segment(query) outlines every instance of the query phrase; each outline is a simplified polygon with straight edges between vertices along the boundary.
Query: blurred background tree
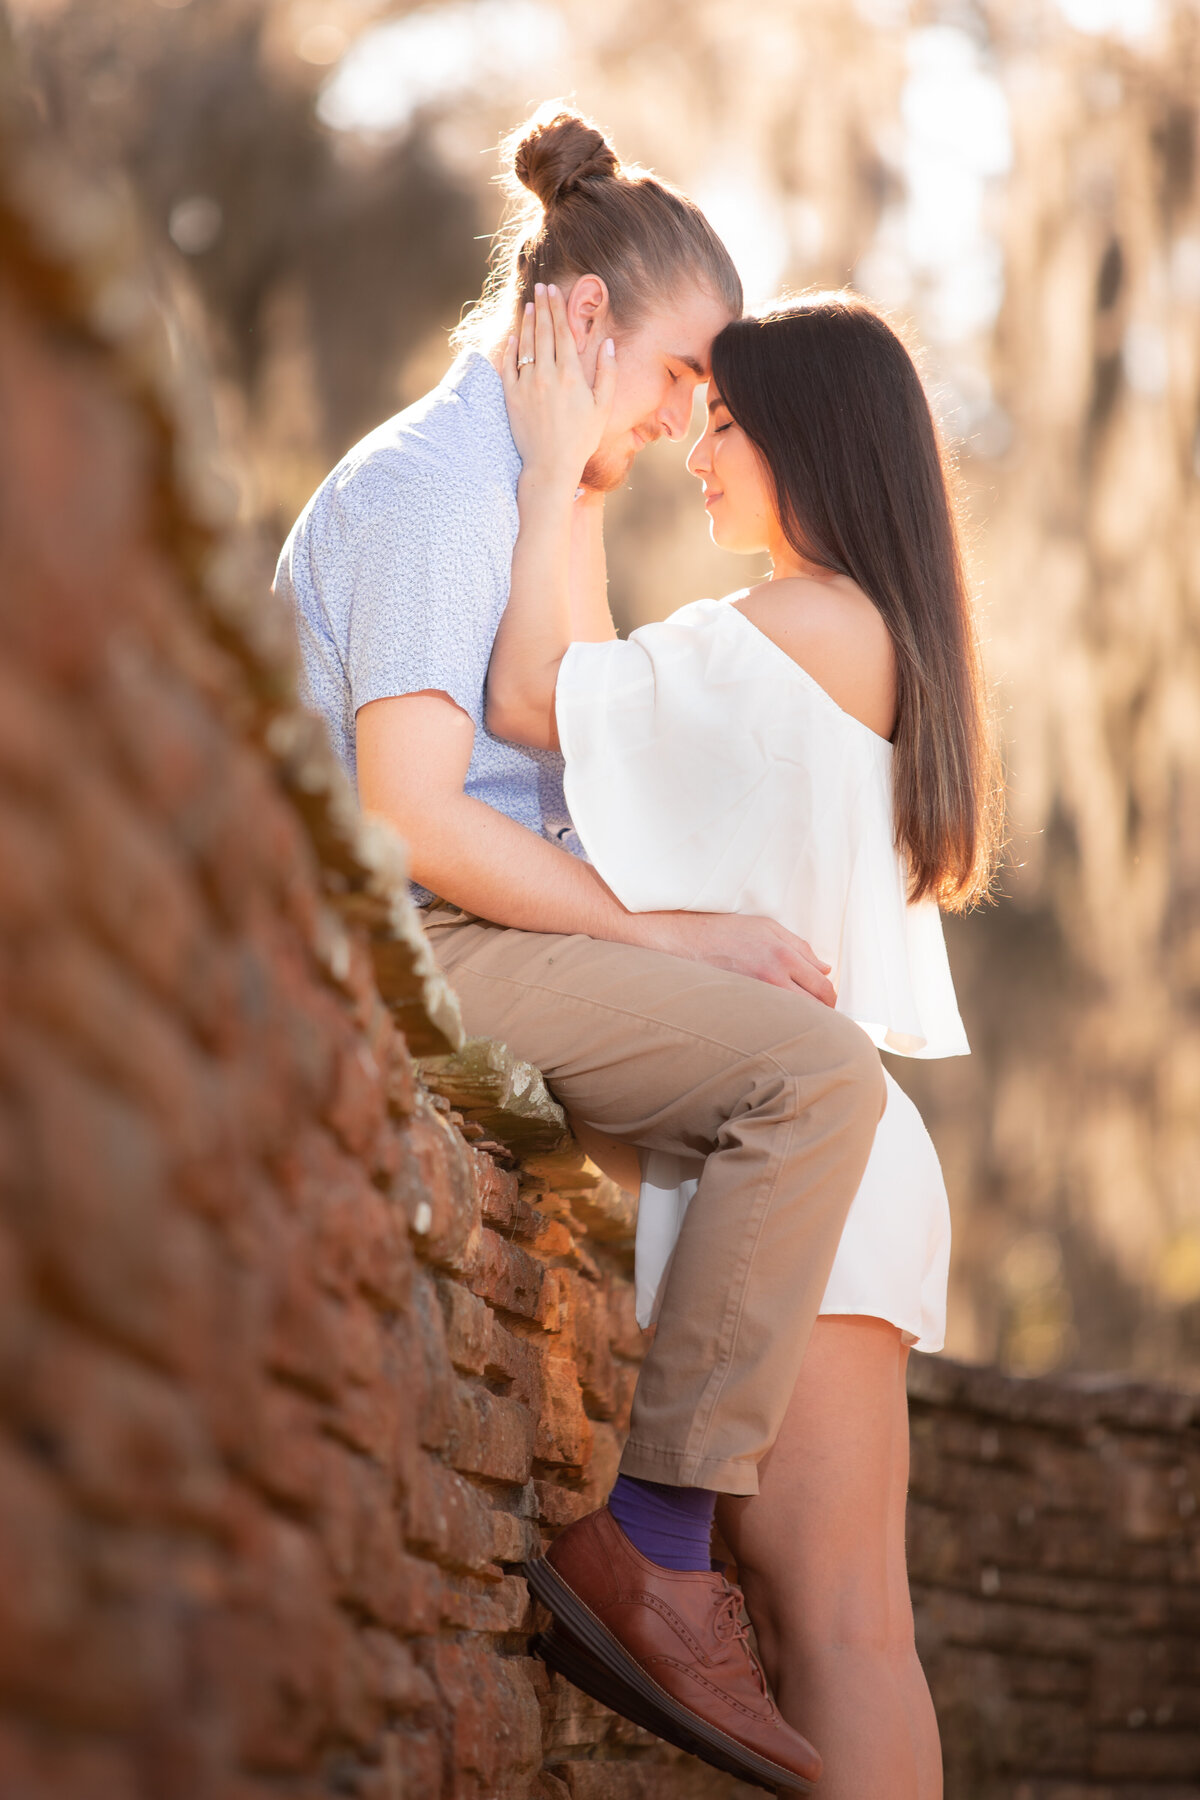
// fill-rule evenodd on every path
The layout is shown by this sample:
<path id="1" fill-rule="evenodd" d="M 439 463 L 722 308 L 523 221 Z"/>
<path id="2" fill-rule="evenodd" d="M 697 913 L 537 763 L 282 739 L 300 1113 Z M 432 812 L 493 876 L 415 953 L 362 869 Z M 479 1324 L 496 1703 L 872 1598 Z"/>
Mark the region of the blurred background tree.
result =
<path id="1" fill-rule="evenodd" d="M 945 1162 L 957 1227 L 948 1349 L 1022 1372 L 1123 1369 L 1200 1382 L 1200 148 L 1200 10 L 1189 0 L 656 0 L 450 0 L 414 8 L 378 0 L 9 0 L 39 106 L 81 156 L 125 170 L 188 316 L 202 319 L 219 373 L 214 399 L 243 469 L 243 505 L 277 545 L 312 488 L 354 439 L 434 383 L 447 364 L 446 333 L 480 285 L 499 209 L 494 148 L 499 135 L 549 95 L 567 95 L 602 122 L 622 152 L 680 182 L 706 207 L 742 267 L 751 307 L 785 286 L 856 284 L 912 325 L 924 348 L 928 387 L 955 453 L 1011 779 L 1009 859 L 996 906 L 950 926 L 951 952 L 975 1055 L 961 1063 L 894 1068 L 923 1106 Z M 729 592 L 759 571 L 712 548 L 679 445 L 652 447 L 610 507 L 613 608 L 626 629 L 706 592 Z"/>

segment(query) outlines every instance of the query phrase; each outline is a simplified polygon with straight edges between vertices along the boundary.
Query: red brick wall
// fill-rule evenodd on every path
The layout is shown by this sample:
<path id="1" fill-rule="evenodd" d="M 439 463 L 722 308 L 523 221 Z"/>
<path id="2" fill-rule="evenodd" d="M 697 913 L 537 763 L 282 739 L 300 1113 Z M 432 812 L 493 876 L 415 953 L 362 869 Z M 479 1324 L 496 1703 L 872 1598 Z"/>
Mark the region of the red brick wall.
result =
<path id="1" fill-rule="evenodd" d="M 541 1779 L 545 1678 L 525 1653 L 526 1587 L 510 1566 L 539 1545 L 539 1521 L 559 1524 L 588 1503 L 583 1475 L 610 1472 L 638 1345 L 620 1265 L 552 1194 L 531 1207 L 505 1154 L 472 1148 L 446 1102 L 426 1091 L 376 984 L 365 850 L 339 838 L 334 802 L 288 788 L 319 760 L 279 700 L 287 689 L 213 610 L 212 543 L 165 472 L 176 448 L 133 360 L 83 328 L 89 295 L 53 270 L 10 214 L 0 304 L 0 458 L 3 464 L 0 719 L 0 1170 L 0 1794 L 84 1796 L 529 1795 Z M 413 1013 L 412 952 L 392 936 L 379 956 Z M 566 1708 L 590 1747 L 607 1729 Z M 446 1046 L 425 1019 L 426 1048 Z"/>
<path id="2" fill-rule="evenodd" d="M 569 1147 L 537 1082 L 516 1093 L 499 1051 L 460 1054 L 454 1003 L 435 975 L 404 899 L 399 847 L 356 819 L 321 733 L 293 707 L 285 628 L 219 517 L 221 498 L 186 413 L 196 380 L 169 363 L 118 210 L 25 154 L 0 209 L 0 1697 L 0 1800 L 233 1800 L 352 1795 L 368 1800 L 679 1800 L 735 1790 L 551 1680 L 526 1651 L 532 1620 L 517 1562 L 607 1491 L 642 1347 L 631 1313 L 629 1208 Z M 1194 1401 L 1140 1390 L 1088 1393 L 931 1364 L 915 1373 L 913 1561 L 923 1643 L 946 1731 L 951 1800 L 1181 1800 L 1200 1791 L 1200 1455 Z"/>

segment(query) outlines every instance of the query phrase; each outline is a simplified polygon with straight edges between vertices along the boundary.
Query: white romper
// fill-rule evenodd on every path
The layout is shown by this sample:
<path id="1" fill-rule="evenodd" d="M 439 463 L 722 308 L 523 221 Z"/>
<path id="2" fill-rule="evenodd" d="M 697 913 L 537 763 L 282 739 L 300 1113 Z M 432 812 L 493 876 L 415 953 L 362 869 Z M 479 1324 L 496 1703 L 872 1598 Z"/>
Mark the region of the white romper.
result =
<path id="1" fill-rule="evenodd" d="M 556 707 L 568 806 L 582 843 L 601 876 L 630 911 L 686 910 L 768 916 L 807 940 L 832 969 L 838 1010 L 855 1020 L 881 1049 L 924 1059 L 961 1055 L 969 1050 L 955 999 L 937 905 L 908 903 L 906 863 L 893 842 L 892 745 L 838 706 L 825 690 L 732 604 L 744 590 L 721 601 L 701 599 L 619 641 L 571 645 L 559 671 Z M 949 1205 L 936 1153 L 915 1106 L 887 1074 L 888 1101 L 865 1174 L 850 1210 L 820 1311 L 884 1317 L 922 1351 L 943 1347 L 950 1238 Z M 683 1217 L 704 1162 L 644 1150 L 636 1248 L 637 1311 L 641 1324 L 650 1324 Z"/>

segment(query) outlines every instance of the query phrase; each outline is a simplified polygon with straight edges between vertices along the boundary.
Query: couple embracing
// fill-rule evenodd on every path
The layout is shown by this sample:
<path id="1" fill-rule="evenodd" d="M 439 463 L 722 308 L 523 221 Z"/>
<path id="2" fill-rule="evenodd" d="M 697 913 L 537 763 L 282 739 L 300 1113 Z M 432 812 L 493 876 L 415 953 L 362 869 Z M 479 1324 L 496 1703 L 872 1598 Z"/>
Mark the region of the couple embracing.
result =
<path id="1" fill-rule="evenodd" d="M 938 907 L 962 908 L 986 891 L 995 852 L 994 783 L 972 622 L 936 434 L 914 365 L 887 323 L 853 295 L 816 296 L 747 320 L 735 266 L 698 208 L 647 171 L 623 168 L 598 130 L 563 112 L 517 132 L 506 146 L 515 208 L 486 295 L 459 330 L 460 355 L 438 387 L 354 448 L 311 499 L 283 549 L 276 585 L 294 601 L 309 699 L 324 714 L 363 804 L 404 833 L 433 951 L 458 992 L 468 1033 L 498 1038 L 541 1069 L 593 1153 L 638 1159 L 638 1318 L 654 1325 L 616 1483 L 606 1505 L 566 1529 L 525 1575 L 554 1620 L 538 1647 L 551 1665 L 609 1706 L 743 1779 L 782 1794 L 821 1788 L 837 1800 L 932 1800 L 942 1791 L 937 1725 L 915 1649 L 904 1559 L 907 1349 L 942 1347 L 950 1224 L 938 1161 L 915 1108 L 882 1068 L 878 1050 L 942 1057 L 967 1051 L 945 957 Z M 617 639 L 607 604 L 602 507 L 647 441 L 688 430 L 696 388 L 706 387 L 707 423 L 689 456 L 718 545 L 771 563 L 770 577 Z M 710 1558 L 714 1514 L 742 1585 Z"/>

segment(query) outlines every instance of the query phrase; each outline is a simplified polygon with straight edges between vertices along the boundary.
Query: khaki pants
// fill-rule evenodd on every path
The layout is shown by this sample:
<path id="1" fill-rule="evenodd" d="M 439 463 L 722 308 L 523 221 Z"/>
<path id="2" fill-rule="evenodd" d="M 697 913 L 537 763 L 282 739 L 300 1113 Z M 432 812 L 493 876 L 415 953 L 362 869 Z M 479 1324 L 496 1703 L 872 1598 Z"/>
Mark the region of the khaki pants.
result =
<path id="1" fill-rule="evenodd" d="M 621 1469 L 631 1476 L 737 1494 L 757 1493 L 757 1464 L 778 1433 L 825 1288 L 847 1211 L 861 1180 L 885 1100 L 879 1054 L 859 1027 L 808 996 L 658 952 L 588 938 L 523 932 L 438 906 L 425 914 L 433 952 L 458 993 L 468 1034 L 495 1037 L 542 1070 L 557 1097 L 572 1113 L 618 1139 L 644 1147 L 708 1158 L 668 1274 L 655 1337 L 639 1376 Z"/>

